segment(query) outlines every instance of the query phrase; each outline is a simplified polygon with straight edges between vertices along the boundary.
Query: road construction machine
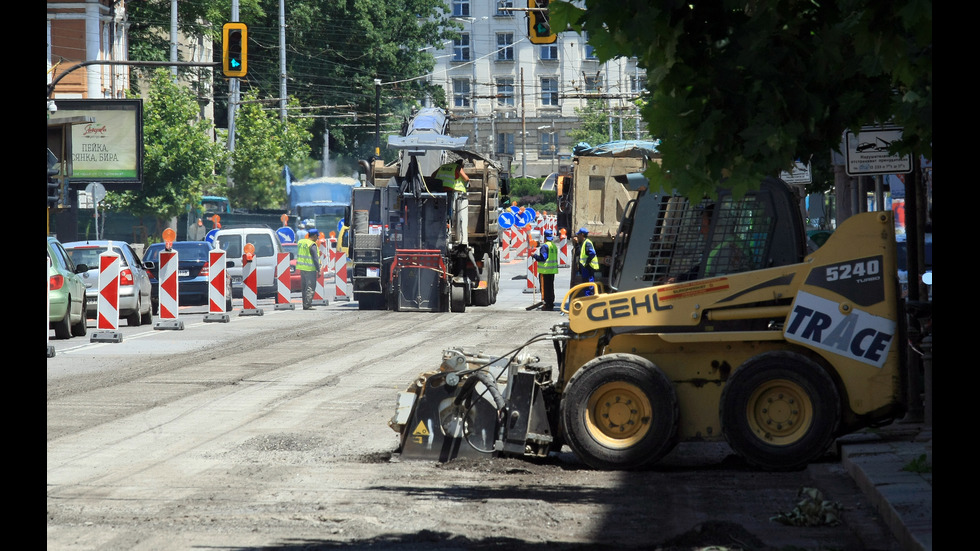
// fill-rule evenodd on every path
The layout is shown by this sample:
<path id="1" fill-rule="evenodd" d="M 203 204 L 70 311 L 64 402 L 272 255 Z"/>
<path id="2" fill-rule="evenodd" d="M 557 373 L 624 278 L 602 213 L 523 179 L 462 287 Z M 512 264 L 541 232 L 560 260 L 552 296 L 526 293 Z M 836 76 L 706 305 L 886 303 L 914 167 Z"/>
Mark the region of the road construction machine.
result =
<path id="1" fill-rule="evenodd" d="M 366 173 L 366 186 L 353 189 L 346 219 L 350 224 L 348 233 L 348 270 L 353 297 L 361 310 L 440 311 L 464 312 L 467 306 L 488 306 L 495 303 L 499 286 L 501 248 L 497 215 L 500 197 L 507 187 L 507 173 L 499 163 L 466 148 L 467 137 L 453 137 L 449 130 L 450 119 L 441 108 L 422 108 L 404 124 L 401 134 L 388 137 L 388 146 L 399 150 L 399 159 L 387 165 L 381 160 L 361 161 Z M 463 160 L 463 168 L 469 179 L 467 183 L 466 232 L 452 222 L 451 215 L 462 212 L 455 193 L 445 191 L 440 180 L 434 177 L 440 165 Z"/>
<path id="2" fill-rule="evenodd" d="M 663 191 L 641 190 L 627 206 L 617 232 L 608 287 L 586 282 L 569 289 L 561 305 L 567 320 L 541 332 L 516 350 L 500 355 L 449 347 L 438 367 L 419 375 L 400 393 L 390 425 L 399 435 L 400 457 L 447 461 L 457 457 L 527 456 L 544 457 L 567 446 L 583 463 L 597 469 L 637 469 L 658 462 L 680 442 L 726 441 L 748 463 L 764 470 L 796 470 L 828 453 L 835 438 L 865 427 L 886 424 L 905 415 L 905 326 L 896 273 L 895 220 L 891 211 L 859 213 L 845 220 L 819 249 L 808 249 L 796 191 L 780 179 L 766 178 L 756 190 L 737 197 L 724 188 L 702 201 Z M 528 353 L 529 345 L 551 340 L 557 355 L 555 364 Z M 635 190 L 647 184 L 640 173 L 622 179 Z"/>
<path id="3" fill-rule="evenodd" d="M 656 142 L 637 140 L 620 140 L 594 146 L 579 144 L 573 150 L 573 155 L 569 164 L 560 165 L 554 188 L 557 196 L 557 227 L 566 229 L 569 235 L 573 235 L 581 228 L 587 229 L 600 263 L 600 269 L 595 278 L 598 282 L 607 282 L 610 274 L 610 262 L 615 236 L 627 205 L 637 197 L 637 190 L 629 188 L 623 179 L 624 175 L 644 172 L 650 163 L 661 161 Z M 570 287 L 582 282 L 578 264 L 579 257 L 576 250 L 571 256 Z"/>

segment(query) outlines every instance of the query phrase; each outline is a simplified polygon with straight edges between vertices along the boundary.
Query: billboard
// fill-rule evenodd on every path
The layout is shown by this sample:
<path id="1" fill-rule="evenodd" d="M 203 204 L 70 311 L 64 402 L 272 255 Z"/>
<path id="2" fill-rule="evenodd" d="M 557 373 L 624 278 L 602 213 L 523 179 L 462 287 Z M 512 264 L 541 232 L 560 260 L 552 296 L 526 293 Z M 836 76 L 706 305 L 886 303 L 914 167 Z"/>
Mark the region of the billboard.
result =
<path id="1" fill-rule="evenodd" d="M 143 140 L 142 99 L 57 99 L 58 117 L 90 117 L 92 122 L 72 125 L 70 141 L 71 174 L 70 182 L 73 187 L 83 188 L 89 183 L 101 183 L 107 190 L 116 191 L 139 189 L 142 184 Z"/>

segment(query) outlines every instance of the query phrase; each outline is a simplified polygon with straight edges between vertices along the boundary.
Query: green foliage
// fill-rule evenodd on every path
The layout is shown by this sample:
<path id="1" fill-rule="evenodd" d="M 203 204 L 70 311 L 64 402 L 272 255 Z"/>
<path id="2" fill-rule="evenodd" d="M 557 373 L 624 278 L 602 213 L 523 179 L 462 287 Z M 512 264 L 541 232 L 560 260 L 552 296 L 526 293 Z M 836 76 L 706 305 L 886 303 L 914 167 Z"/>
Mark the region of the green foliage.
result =
<path id="1" fill-rule="evenodd" d="M 646 173 L 652 184 L 677 189 L 693 197 L 712 193 L 722 179 L 737 193 L 756 188 L 763 177 L 790 169 L 794 159 L 807 159 L 839 148 L 843 131 L 890 120 L 904 129 L 904 140 L 895 146 L 892 153 L 916 153 L 932 159 L 932 8 L 930 0 L 902 0 L 888 4 L 866 0 L 836 0 L 820 3 L 785 0 L 763 3 L 728 0 L 701 3 L 585 0 L 585 10 L 565 1 L 557 0 L 550 5 L 552 27 L 588 32 L 589 42 L 602 62 L 620 56 L 635 56 L 647 71 L 646 87 L 651 96 L 641 112 L 654 139 L 661 139 L 662 165 L 652 164 Z"/>
<path id="2" fill-rule="evenodd" d="M 586 107 L 582 108 L 577 107 L 573 110 L 579 118 L 579 126 L 567 133 L 573 143 L 584 142 L 593 146 L 610 142 L 610 115 L 602 99 L 588 99 Z M 635 139 L 637 122 L 634 118 L 622 118 L 622 139 L 620 135 L 620 127 L 618 119 L 613 120 L 612 140 L 627 139 Z"/>
<path id="3" fill-rule="evenodd" d="M 299 164 L 301 159 L 309 157 L 309 141 L 312 137 L 309 131 L 310 120 L 301 118 L 287 118 L 285 122 L 281 121 L 276 110 L 263 109 L 263 103 L 255 90 L 245 93 L 235 119 L 236 135 L 232 169 L 233 187 L 227 190 L 228 197 L 236 207 L 249 209 L 284 208 L 288 202 L 282 171 L 284 165 Z M 288 105 L 297 106 L 297 100 L 291 99 Z"/>
<path id="4" fill-rule="evenodd" d="M 218 186 L 226 161 L 223 145 L 212 141 L 213 127 L 211 121 L 199 119 L 199 107 L 191 91 L 174 84 L 170 71 L 159 69 L 154 73 L 143 109 L 144 156 L 143 163 L 143 184 L 140 190 L 109 194 L 106 201 L 114 208 L 139 216 L 155 216 L 159 222 L 184 213 L 188 204 L 196 204 L 205 190 Z"/>
<path id="5" fill-rule="evenodd" d="M 928 463 L 926 454 L 922 454 L 915 458 L 901 469 L 905 471 L 922 474 L 932 472 L 932 467 L 930 463 Z"/>
<path id="6" fill-rule="evenodd" d="M 509 205 L 516 200 L 517 206 L 529 206 L 533 208 L 538 212 L 546 211 L 552 213 L 556 211 L 557 199 L 557 195 L 555 191 L 547 191 L 541 190 L 541 185 L 545 178 L 523 177 L 525 178 L 513 178 L 510 183 L 509 196 L 505 197 L 502 204 Z"/>

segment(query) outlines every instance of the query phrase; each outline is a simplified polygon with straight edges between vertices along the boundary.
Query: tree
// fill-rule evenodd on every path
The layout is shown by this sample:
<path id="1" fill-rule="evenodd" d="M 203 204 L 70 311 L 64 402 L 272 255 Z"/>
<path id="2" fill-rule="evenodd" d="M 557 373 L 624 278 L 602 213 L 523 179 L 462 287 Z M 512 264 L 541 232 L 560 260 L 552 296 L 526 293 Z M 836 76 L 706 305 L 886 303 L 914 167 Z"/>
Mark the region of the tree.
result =
<path id="1" fill-rule="evenodd" d="M 185 212 L 188 205 L 197 204 L 203 192 L 219 186 L 227 157 L 223 145 L 212 141 L 214 131 L 212 121 L 199 119 L 199 107 L 192 92 L 175 84 L 169 71 L 159 68 L 154 73 L 143 109 L 143 137 L 144 141 L 143 182 L 140 190 L 108 194 L 107 203 L 138 216 L 153 216 L 158 230 L 170 219 Z"/>
<path id="2" fill-rule="evenodd" d="M 827 2 L 774 1 L 654 2 L 647 0 L 585 0 L 585 9 L 557 0 L 550 5 L 552 27 L 586 33 L 601 62 L 620 56 L 636 56 L 646 71 L 650 101 L 641 111 L 653 138 L 661 140 L 662 165 L 653 164 L 646 173 L 653 183 L 694 196 L 711 193 L 722 180 L 738 194 L 757 187 L 762 178 L 791 168 L 793 161 L 839 149 L 844 130 L 858 131 L 862 126 L 887 122 L 904 127 L 903 140 L 893 146 L 892 153 L 932 156 L 932 9 L 930 0 L 902 0 L 886 3 L 869 0 L 834 0 Z"/>
<path id="3" fill-rule="evenodd" d="M 236 137 L 233 155 L 232 176 L 234 186 L 227 190 L 227 194 L 233 205 L 248 209 L 281 208 L 286 206 L 287 200 L 282 172 L 284 166 L 300 164 L 300 160 L 309 157 L 311 133 L 307 130 L 311 124 L 310 119 L 288 118 L 284 121 L 280 120 L 276 109 L 265 109 L 257 91 L 251 90 L 243 95 L 241 105 L 236 115 Z M 298 104 L 295 98 L 291 98 L 286 106 L 295 108 Z"/>
<path id="4" fill-rule="evenodd" d="M 582 108 L 576 107 L 573 112 L 580 118 L 578 127 L 569 131 L 568 136 L 575 142 L 584 142 L 593 146 L 619 139 L 627 140 L 635 138 L 637 122 L 634 117 L 625 117 L 621 114 L 617 115 L 615 119 L 610 119 L 611 113 L 602 99 L 588 99 L 586 107 Z M 610 138 L 610 127 L 612 123 L 612 138 Z M 620 127 L 619 116 L 622 122 Z"/>

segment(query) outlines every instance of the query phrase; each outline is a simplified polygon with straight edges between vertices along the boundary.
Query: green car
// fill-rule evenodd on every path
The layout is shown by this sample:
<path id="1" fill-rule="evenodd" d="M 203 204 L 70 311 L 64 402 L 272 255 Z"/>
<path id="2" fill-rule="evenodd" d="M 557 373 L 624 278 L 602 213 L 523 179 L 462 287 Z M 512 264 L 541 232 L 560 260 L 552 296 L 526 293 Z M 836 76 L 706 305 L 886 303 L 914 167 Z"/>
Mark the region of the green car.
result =
<path id="1" fill-rule="evenodd" d="M 81 275 L 89 269 L 85 264 L 76 266 L 59 241 L 53 237 L 47 237 L 47 246 L 49 285 L 48 295 L 49 307 L 49 329 L 54 329 L 56 339 L 67 339 L 73 336 L 84 336 L 87 331 L 87 320 L 85 288 Z"/>

